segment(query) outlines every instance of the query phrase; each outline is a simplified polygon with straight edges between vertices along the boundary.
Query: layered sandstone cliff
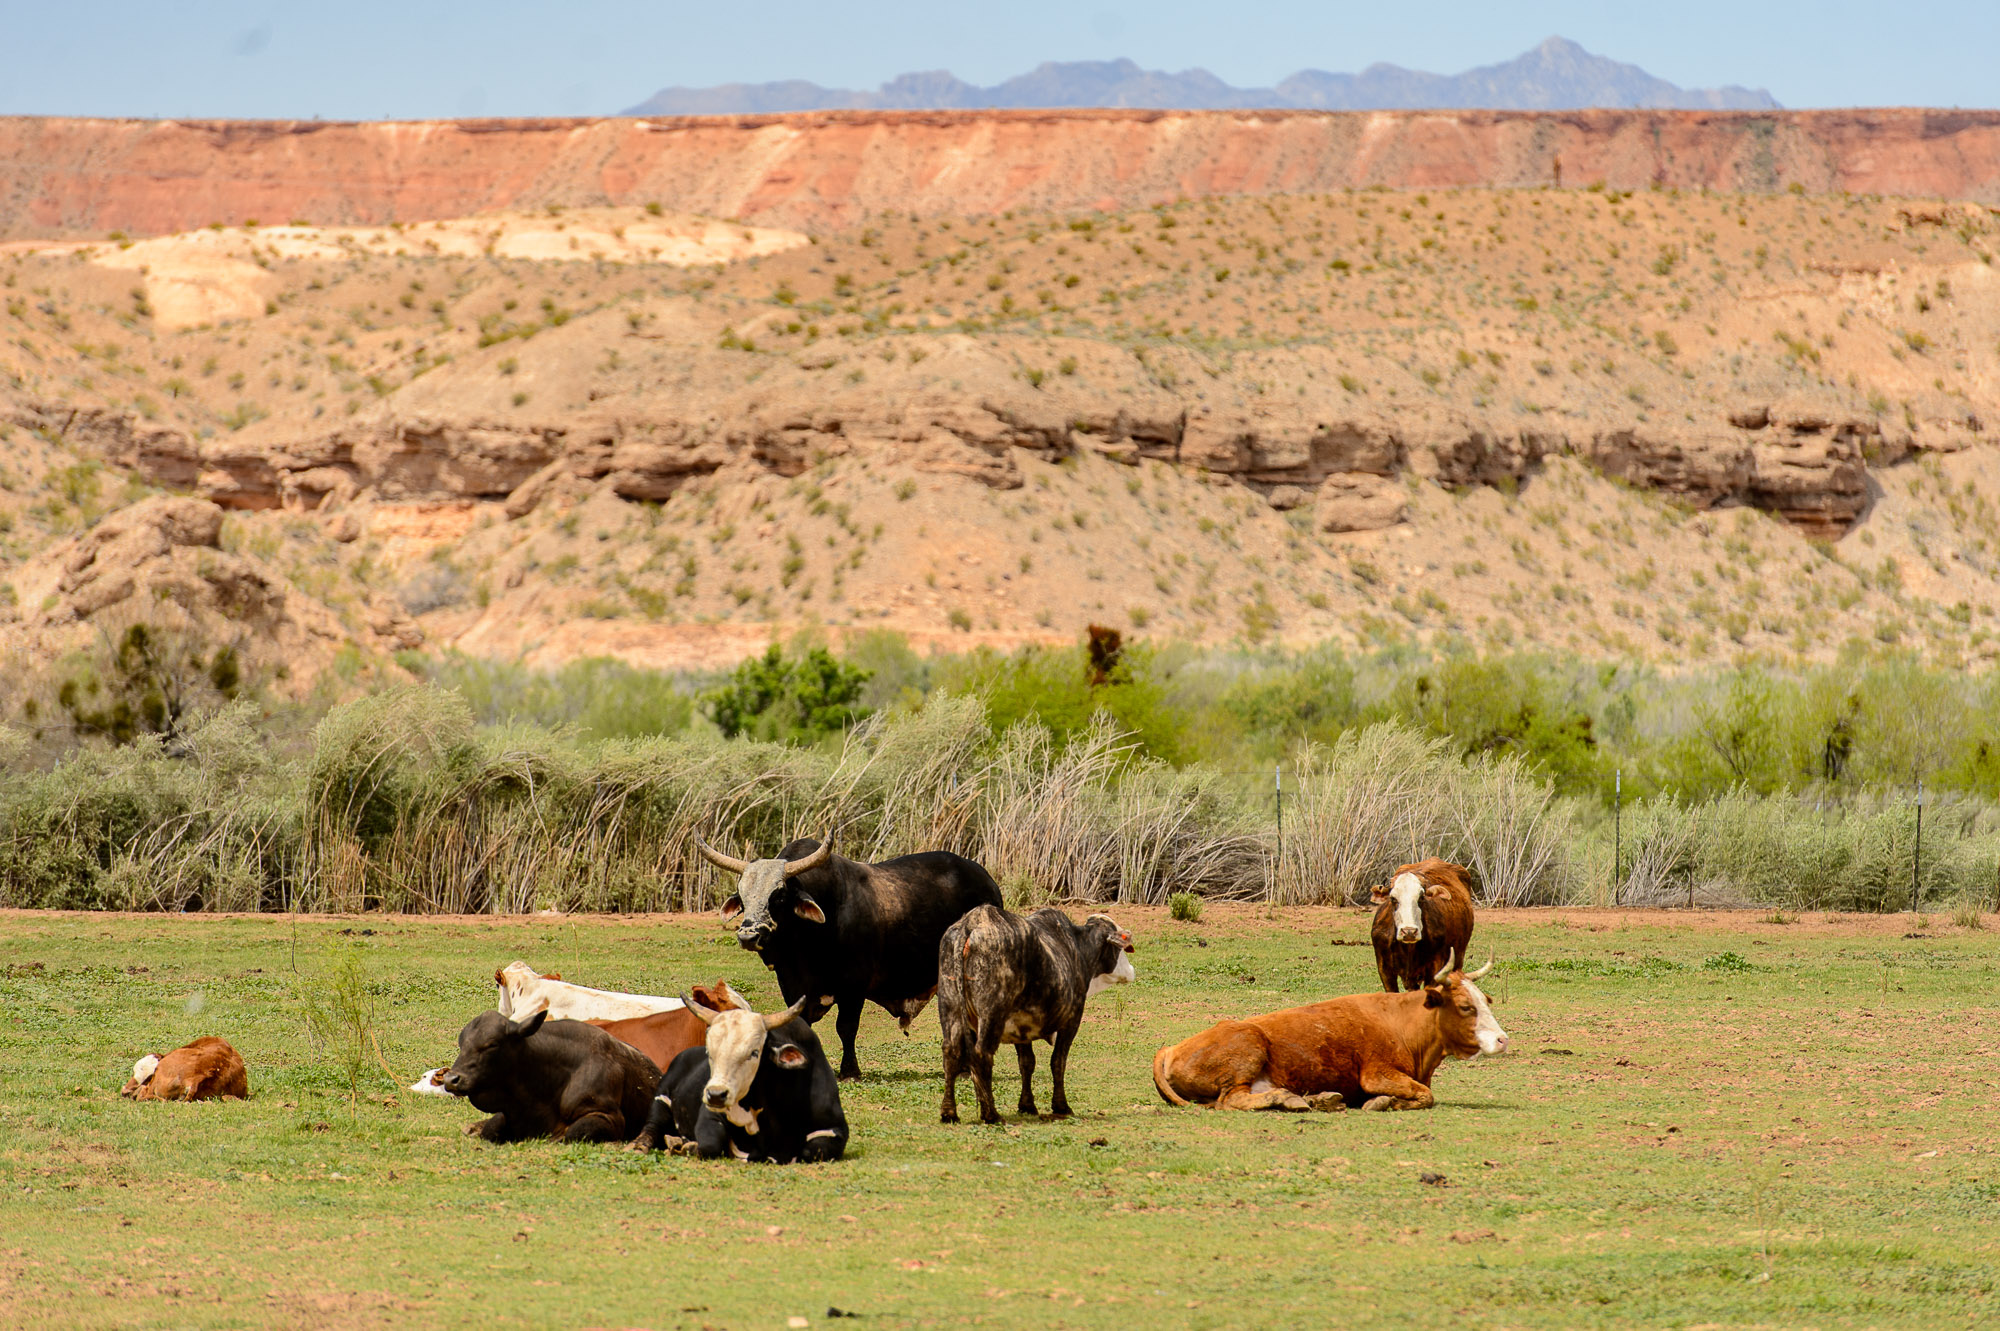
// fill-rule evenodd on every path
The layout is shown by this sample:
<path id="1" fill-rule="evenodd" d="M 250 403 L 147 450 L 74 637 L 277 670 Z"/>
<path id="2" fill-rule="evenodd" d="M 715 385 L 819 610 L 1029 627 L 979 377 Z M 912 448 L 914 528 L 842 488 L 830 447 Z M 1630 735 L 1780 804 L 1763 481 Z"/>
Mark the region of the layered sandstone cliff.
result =
<path id="1" fill-rule="evenodd" d="M 1187 112 L 1123 109 L 972 112 L 831 112 L 768 116 L 356 123 L 0 118 L 0 238 L 117 231 L 146 235 L 250 218 L 353 225 L 454 217 L 495 209 L 655 202 L 677 210 L 823 229 L 886 212 L 952 214 L 1132 207 L 1205 195 L 1320 191 L 1349 187 L 1662 185 L 1758 192 L 1788 188 L 2000 201 L 2000 111 L 1894 109 L 1785 112 L 1576 111 L 1572 112 Z"/>

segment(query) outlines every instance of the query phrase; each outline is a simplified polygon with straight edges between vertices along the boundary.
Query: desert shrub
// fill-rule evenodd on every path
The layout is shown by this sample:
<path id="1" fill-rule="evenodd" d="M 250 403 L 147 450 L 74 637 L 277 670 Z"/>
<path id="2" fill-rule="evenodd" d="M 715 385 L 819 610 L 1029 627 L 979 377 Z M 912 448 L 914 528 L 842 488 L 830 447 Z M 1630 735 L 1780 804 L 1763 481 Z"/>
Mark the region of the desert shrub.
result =
<path id="1" fill-rule="evenodd" d="M 935 686 L 955 693 L 975 694 L 983 700 L 994 734 L 1001 735 L 1018 723 L 1029 722 L 1045 727 L 1060 747 L 1092 727 L 1098 714 L 1106 714 L 1133 739 L 1138 753 L 1172 762 L 1188 759 L 1186 718 L 1169 701 L 1151 649 L 1144 643 L 1125 646 L 1096 684 L 1086 651 L 1079 647 L 1030 646 L 1008 656 L 985 648 L 938 663 L 933 673 Z"/>
<path id="2" fill-rule="evenodd" d="M 453 652 L 441 658 L 406 656 L 403 662 L 432 683 L 463 695 L 477 722 L 487 725 L 513 724 L 572 729 L 585 738 L 609 739 L 680 733 L 694 717 L 694 692 L 689 680 L 668 673 L 637 668 L 611 658 L 585 658 L 545 672 L 513 663 L 482 661 Z"/>
<path id="3" fill-rule="evenodd" d="M 1447 740 L 1462 756 L 1511 756 L 1540 767 L 1565 793 L 1596 793 L 1605 775 L 1596 732 L 1596 719 L 1577 692 L 1547 660 L 1530 656 L 1450 659 L 1406 674 L 1391 702 L 1396 717 Z"/>
<path id="4" fill-rule="evenodd" d="M 723 685 L 703 695 L 703 705 L 723 736 L 812 743 L 845 729 L 865 715 L 860 700 L 868 672 L 835 659 L 824 647 L 810 647 L 794 659 L 774 643 L 762 657 L 743 662 Z"/>
<path id="5" fill-rule="evenodd" d="M 1191 892 L 1174 892 L 1169 899 L 1170 917 L 1175 920 L 1191 923 L 1199 922 L 1203 912 L 1202 898 Z"/>

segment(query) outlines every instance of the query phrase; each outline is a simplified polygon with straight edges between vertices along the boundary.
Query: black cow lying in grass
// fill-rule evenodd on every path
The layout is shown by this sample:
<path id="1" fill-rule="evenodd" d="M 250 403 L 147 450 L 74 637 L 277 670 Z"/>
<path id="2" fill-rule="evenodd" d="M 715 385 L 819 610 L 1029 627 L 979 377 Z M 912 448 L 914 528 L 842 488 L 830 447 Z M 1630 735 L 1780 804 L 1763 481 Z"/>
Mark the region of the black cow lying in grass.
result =
<path id="1" fill-rule="evenodd" d="M 1024 918 L 990 905 L 973 909 L 944 933 L 939 949 L 939 1001 L 945 1085 L 940 1117 L 943 1123 L 959 1122 L 954 1086 L 962 1071 L 971 1075 L 983 1123 L 999 1122 L 991 1086 L 994 1056 L 1000 1043 L 1015 1044 L 1021 1075 L 1020 1113 L 1037 1113 L 1031 1084 L 1036 1060 L 1031 1042 L 1039 1039 L 1051 1042 L 1052 1110 L 1057 1117 L 1070 1115 L 1064 1081 L 1068 1052 L 1080 1026 L 1087 998 L 1105 986 L 1133 980 L 1132 938 L 1106 915 L 1092 915 L 1080 926 L 1059 909 L 1044 907 Z"/>
<path id="2" fill-rule="evenodd" d="M 708 1027 L 705 1045 L 681 1052 L 659 1082 L 649 1116 L 630 1150 L 682 1149 L 690 1141 L 696 1156 L 782 1163 L 841 1159 L 849 1135 L 835 1074 L 811 1026 L 803 1020 L 804 998 L 780 1013 L 761 1014 L 745 1009 L 717 1011 L 691 999 L 687 1005 Z"/>
<path id="3" fill-rule="evenodd" d="M 493 1144 L 551 1137 L 567 1142 L 621 1141 L 647 1114 L 660 1071 L 642 1054 L 588 1023 L 566 1020 L 548 1021 L 543 1009 L 517 1022 L 493 1010 L 480 1014 L 461 1031 L 458 1057 L 442 1078 L 443 1088 L 491 1115 L 465 1130 Z"/>

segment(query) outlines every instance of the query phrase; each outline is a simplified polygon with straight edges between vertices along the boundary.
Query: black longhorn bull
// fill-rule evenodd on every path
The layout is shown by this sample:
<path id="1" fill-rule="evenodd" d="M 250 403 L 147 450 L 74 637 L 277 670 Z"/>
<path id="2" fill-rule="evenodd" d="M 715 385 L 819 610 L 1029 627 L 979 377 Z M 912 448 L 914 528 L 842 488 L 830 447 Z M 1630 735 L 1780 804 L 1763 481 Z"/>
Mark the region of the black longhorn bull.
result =
<path id="1" fill-rule="evenodd" d="M 831 843 L 805 838 L 788 843 L 774 858 L 746 861 L 727 856 L 697 841 L 698 850 L 715 865 L 739 877 L 738 890 L 723 904 L 723 918 L 738 917 L 737 940 L 774 971 L 787 1004 L 805 999 L 804 1018 L 813 1023 L 837 1007 L 836 1030 L 842 1043 L 841 1079 L 859 1077 L 854 1045 L 864 1002 L 872 1001 L 893 1015 L 905 1031 L 937 991 L 939 942 L 945 931 L 968 911 L 980 905 L 1002 906 L 1002 893 L 990 875 L 977 863 L 949 852 L 924 852 L 869 865 L 833 855 Z"/>

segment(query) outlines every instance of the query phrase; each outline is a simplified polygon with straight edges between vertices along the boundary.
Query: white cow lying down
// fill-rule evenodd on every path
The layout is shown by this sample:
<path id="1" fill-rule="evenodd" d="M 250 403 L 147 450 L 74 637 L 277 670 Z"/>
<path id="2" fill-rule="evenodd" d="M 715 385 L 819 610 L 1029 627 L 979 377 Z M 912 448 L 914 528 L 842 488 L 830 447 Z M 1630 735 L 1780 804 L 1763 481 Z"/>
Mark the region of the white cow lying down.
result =
<path id="1" fill-rule="evenodd" d="M 498 990 L 497 1011 L 511 1019 L 523 1019 L 544 1006 L 550 1020 L 620 1020 L 681 1009 L 684 1003 L 677 997 L 661 997 L 597 990 L 565 982 L 558 976 L 541 976 L 525 962 L 515 961 L 494 973 Z"/>

